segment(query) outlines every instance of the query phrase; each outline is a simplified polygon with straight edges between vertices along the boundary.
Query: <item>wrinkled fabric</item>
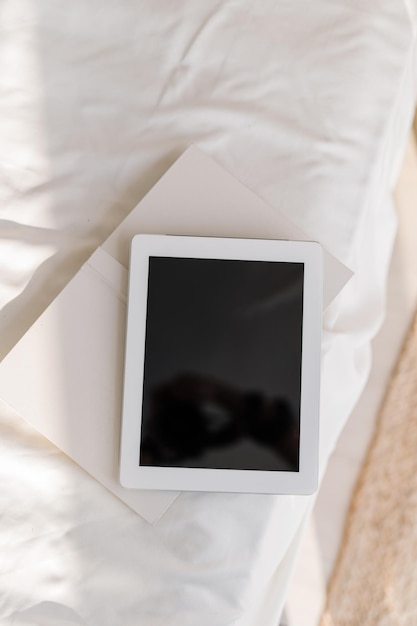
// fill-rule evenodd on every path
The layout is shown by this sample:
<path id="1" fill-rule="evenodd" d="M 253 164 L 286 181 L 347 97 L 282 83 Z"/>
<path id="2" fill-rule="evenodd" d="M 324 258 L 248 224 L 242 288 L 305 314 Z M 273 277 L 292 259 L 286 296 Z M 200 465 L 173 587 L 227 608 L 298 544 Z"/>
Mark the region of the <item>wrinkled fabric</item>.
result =
<path id="1" fill-rule="evenodd" d="M 387 269 L 395 230 L 395 214 L 390 195 L 400 164 L 411 119 L 416 93 L 415 3 L 382 0 L 366 6 L 357 0 L 308 2 L 159 0 L 124 3 L 115 1 L 4 0 L 0 10 L 0 355 L 5 355 L 92 252 L 120 222 L 190 143 L 196 144 L 273 207 L 287 215 L 356 273 L 327 312 L 324 321 L 320 454 L 322 475 L 333 447 L 365 383 L 371 363 L 370 342 L 382 320 Z M 312 497 L 182 493 L 154 527 L 145 522 L 35 432 L 7 406 L 0 405 L 0 623 L 17 625 L 160 626 L 277 625 Z"/>

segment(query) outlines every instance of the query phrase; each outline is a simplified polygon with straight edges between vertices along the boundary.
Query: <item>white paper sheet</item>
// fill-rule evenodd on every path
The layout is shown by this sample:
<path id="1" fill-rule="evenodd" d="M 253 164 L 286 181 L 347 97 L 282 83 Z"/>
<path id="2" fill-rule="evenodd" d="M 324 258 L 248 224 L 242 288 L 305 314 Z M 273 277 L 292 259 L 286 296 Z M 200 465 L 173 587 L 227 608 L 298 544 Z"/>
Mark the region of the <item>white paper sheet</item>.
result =
<path id="1" fill-rule="evenodd" d="M 150 523 L 155 523 L 178 495 L 174 492 L 127 490 L 120 486 L 118 479 L 119 434 L 120 426 L 126 311 L 127 271 L 105 248 L 126 263 L 131 237 L 139 231 L 171 233 L 173 229 L 184 234 L 224 235 L 291 238 L 306 239 L 305 235 L 285 218 L 272 213 L 268 206 L 196 148 L 190 148 L 169 171 L 108 240 L 104 247 L 98 249 L 9 354 L 0 365 L 0 396 L 31 424 L 108 489 Z M 325 304 L 329 303 L 352 273 L 327 253 L 325 259 Z M 170 220 L 174 209 L 176 219 Z"/>

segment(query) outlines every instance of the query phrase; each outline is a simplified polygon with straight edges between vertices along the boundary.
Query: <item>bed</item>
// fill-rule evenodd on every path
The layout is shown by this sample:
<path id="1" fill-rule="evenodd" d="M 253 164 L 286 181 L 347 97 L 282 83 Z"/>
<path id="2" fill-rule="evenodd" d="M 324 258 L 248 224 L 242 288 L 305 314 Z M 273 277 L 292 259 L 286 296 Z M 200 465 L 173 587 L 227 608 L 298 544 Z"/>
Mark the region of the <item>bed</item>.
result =
<path id="1" fill-rule="evenodd" d="M 379 0 L 369 6 L 355 0 L 323 1 L 194 2 L 190 0 L 123 3 L 112 0 L 64 3 L 60 0 L 4 0 L 1 11 L 0 66 L 0 307 L 0 354 L 3 359 L 79 269 L 175 161 L 193 143 L 280 214 L 287 217 L 353 272 L 353 276 L 324 314 L 320 450 L 320 476 L 324 474 L 330 453 L 365 385 L 371 364 L 371 340 L 383 319 L 385 284 L 396 222 L 392 193 L 416 105 L 416 3 Z M 46 440 L 6 403 L 0 402 L 0 545 L 0 621 L 5 624 L 118 625 L 278 626 L 313 497 L 182 493 L 154 525 L 140 517 Z"/>

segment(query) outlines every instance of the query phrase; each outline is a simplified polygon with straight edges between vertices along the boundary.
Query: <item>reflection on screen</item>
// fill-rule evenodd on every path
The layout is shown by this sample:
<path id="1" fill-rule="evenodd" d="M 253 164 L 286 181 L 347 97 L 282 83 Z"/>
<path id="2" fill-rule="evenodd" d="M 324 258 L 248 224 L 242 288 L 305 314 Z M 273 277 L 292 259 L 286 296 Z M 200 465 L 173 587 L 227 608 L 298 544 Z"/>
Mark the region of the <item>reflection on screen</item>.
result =
<path id="1" fill-rule="evenodd" d="M 149 261 L 148 292 L 140 465 L 156 466 L 230 469 L 299 471 L 299 442 L 304 264 L 300 263 L 151 257 Z"/>

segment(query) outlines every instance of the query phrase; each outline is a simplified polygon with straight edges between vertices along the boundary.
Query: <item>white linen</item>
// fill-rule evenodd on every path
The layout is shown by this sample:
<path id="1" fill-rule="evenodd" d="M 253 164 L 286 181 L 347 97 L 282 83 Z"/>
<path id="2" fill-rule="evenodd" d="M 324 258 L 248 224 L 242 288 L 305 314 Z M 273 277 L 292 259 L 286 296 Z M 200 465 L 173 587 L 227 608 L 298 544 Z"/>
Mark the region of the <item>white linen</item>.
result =
<path id="1" fill-rule="evenodd" d="M 415 27 L 404 4 L 381 0 L 366 6 L 360 1 L 277 2 L 270 0 L 227 2 L 185 0 L 125 3 L 115 1 L 5 0 L 1 6 L 0 73 L 1 240 L 0 244 L 1 352 L 3 357 L 86 259 L 191 142 L 199 146 L 276 209 L 282 210 L 357 274 L 325 316 L 327 355 L 323 363 L 321 451 L 322 472 L 335 441 L 364 385 L 370 364 L 370 341 L 383 315 L 383 292 L 395 221 L 389 193 L 402 155 L 415 101 Z M 147 524 L 24 424 L 19 417 L 3 406 L 0 413 L 0 495 L 1 519 L 0 620 L 6 624 L 194 625 L 257 624 L 276 626 L 311 498 L 182 494 L 154 527 Z"/>

